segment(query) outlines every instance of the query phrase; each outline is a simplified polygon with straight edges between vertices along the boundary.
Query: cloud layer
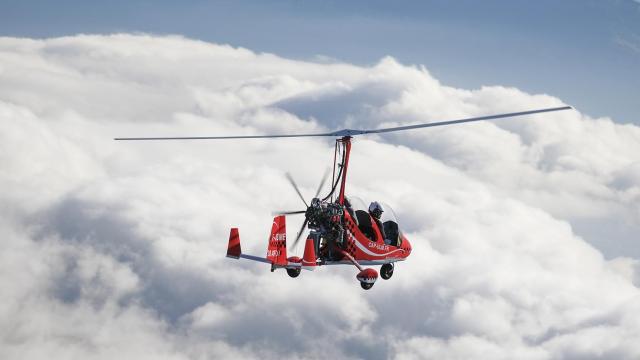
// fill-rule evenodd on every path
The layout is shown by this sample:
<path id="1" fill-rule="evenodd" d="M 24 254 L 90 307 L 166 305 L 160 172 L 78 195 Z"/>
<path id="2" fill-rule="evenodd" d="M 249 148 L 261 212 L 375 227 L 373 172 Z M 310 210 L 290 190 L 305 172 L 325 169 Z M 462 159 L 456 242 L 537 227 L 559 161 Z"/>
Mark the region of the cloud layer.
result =
<path id="1" fill-rule="evenodd" d="M 561 99 L 498 86 L 469 90 L 444 86 L 423 67 L 405 66 L 388 57 L 371 67 L 294 61 L 267 54 L 181 38 L 123 34 L 107 36 L 79 36 L 42 40 L 0 38 L 0 220 L 4 248 L 0 255 L 0 278 L 5 296 L 0 304 L 0 358 L 328 358 L 352 358 L 631 359 L 640 357 L 640 247 L 636 241 L 640 223 L 640 128 L 591 117 L 576 111 L 355 139 L 347 192 L 368 200 L 381 200 L 392 205 L 415 249 L 408 261 L 398 265 L 393 278 L 365 292 L 357 285 L 354 268 L 323 269 L 292 279 L 259 265 L 224 259 L 229 226 L 239 226 L 245 252 L 262 255 L 273 209 L 301 207 L 282 175 L 290 170 L 309 196 L 333 155 L 331 141 L 311 139 L 276 141 L 121 143 L 110 140 L 117 136 L 248 134 L 327 131 L 345 127 L 375 128 L 561 105 Z M 301 219 L 289 218 L 290 234 Z"/>

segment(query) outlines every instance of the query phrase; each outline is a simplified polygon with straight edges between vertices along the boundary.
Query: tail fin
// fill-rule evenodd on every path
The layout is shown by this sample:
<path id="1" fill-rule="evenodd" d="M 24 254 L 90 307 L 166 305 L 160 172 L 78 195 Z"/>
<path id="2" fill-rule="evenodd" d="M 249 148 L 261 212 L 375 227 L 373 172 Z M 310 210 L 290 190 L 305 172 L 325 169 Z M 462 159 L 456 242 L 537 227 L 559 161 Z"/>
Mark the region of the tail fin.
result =
<path id="1" fill-rule="evenodd" d="M 286 239 L 286 221 L 284 215 L 279 215 L 274 218 L 266 257 L 273 265 L 287 266 Z"/>
<path id="2" fill-rule="evenodd" d="M 227 252 L 227 257 L 238 259 L 240 257 L 241 253 L 241 248 L 238 228 L 231 228 L 230 232 L 229 241 Z"/>
<path id="3" fill-rule="evenodd" d="M 317 257 L 316 259 L 314 239 L 310 235 L 306 241 L 304 251 L 302 262 L 302 268 L 308 270 L 314 270 L 317 264 L 316 263 Z"/>

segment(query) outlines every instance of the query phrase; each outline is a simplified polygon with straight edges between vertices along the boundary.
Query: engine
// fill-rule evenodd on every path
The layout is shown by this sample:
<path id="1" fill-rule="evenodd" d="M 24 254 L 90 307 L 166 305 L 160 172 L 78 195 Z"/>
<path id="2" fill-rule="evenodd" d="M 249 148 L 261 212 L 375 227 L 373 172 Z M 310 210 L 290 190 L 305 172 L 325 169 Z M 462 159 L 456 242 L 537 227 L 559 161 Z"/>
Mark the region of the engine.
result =
<path id="1" fill-rule="evenodd" d="M 319 232 L 323 238 L 327 240 L 328 242 L 341 243 L 343 238 L 343 228 L 342 223 L 343 209 L 340 204 L 323 201 L 317 198 L 313 198 L 311 204 L 306 211 L 305 215 L 308 220 L 308 227 Z"/>

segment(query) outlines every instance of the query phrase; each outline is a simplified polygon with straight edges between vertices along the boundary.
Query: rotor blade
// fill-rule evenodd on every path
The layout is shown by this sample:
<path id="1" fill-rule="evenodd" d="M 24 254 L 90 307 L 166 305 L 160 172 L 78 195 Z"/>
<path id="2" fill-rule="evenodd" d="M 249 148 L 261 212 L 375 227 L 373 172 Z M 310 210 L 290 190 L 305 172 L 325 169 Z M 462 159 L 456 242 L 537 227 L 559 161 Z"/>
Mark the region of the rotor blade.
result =
<path id="1" fill-rule="evenodd" d="M 274 216 L 281 215 L 289 215 L 298 214 L 302 214 L 306 213 L 306 210 L 301 210 L 299 211 L 276 211 L 272 212 L 273 217 Z"/>
<path id="2" fill-rule="evenodd" d="M 309 220 L 305 218 L 305 219 L 292 245 L 292 249 L 295 248 L 295 247 L 299 241 L 303 233 L 308 221 Z"/>
<path id="3" fill-rule="evenodd" d="M 287 172 L 285 175 L 291 184 L 294 188 L 297 193 L 307 208 L 309 207 L 300 191 L 297 186 L 291 175 Z"/>
<path id="4" fill-rule="evenodd" d="M 325 171 L 325 172 L 318 188 L 314 197 L 315 198 L 317 198 L 321 191 L 328 177 L 329 173 L 329 169 L 328 167 Z"/>
<path id="5" fill-rule="evenodd" d="M 178 137 L 130 137 L 116 138 L 113 140 L 214 140 L 237 139 L 281 138 L 306 137 L 340 137 L 399 131 L 430 127 L 456 124 L 477 121 L 521 116 L 549 112 L 573 109 L 571 106 L 558 107 L 541 109 L 493 115 L 429 123 L 377 129 L 344 129 L 326 133 L 304 134 L 286 134 L 264 135 L 219 136 L 200 136 Z"/>
<path id="6" fill-rule="evenodd" d="M 378 129 L 370 130 L 363 130 L 361 134 L 382 133 L 407 130 L 422 128 L 456 124 L 470 122 L 510 117 L 514 117 L 534 114 L 572 109 L 571 105 L 562 107 L 548 108 L 519 112 L 500 114 L 455 120 L 454 120 L 412 125 Z"/>
<path id="7" fill-rule="evenodd" d="M 304 137 L 312 137 L 335 136 L 333 133 L 318 133 L 314 134 L 287 134 L 267 135 L 263 135 L 219 136 L 199 136 L 177 137 L 132 137 L 114 138 L 114 140 L 124 140 L 128 141 L 133 140 L 214 140 L 237 139 L 248 139 L 271 138 L 281 138 Z"/>

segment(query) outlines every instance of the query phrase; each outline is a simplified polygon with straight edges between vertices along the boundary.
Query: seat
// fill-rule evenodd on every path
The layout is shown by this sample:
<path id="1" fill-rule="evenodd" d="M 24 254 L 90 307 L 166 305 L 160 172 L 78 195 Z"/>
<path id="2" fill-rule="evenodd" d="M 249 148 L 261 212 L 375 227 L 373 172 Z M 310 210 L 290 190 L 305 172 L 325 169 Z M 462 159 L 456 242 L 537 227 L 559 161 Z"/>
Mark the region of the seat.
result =
<path id="1" fill-rule="evenodd" d="M 372 228 L 370 216 L 368 212 L 361 210 L 356 210 L 355 213 L 358 225 L 358 227 L 363 234 L 368 238 L 374 242 L 376 238 L 375 234 L 375 230 Z"/>
<path id="2" fill-rule="evenodd" d="M 383 226 L 384 233 L 385 237 L 385 243 L 389 242 L 388 243 L 389 245 L 398 246 L 399 238 L 399 228 L 397 223 L 393 221 L 387 221 L 382 224 Z"/>

